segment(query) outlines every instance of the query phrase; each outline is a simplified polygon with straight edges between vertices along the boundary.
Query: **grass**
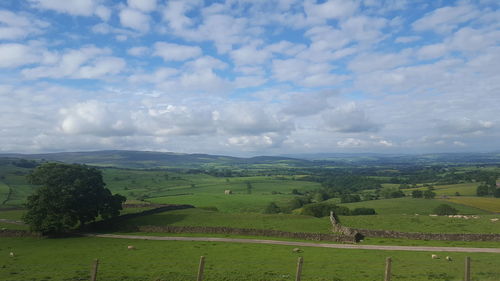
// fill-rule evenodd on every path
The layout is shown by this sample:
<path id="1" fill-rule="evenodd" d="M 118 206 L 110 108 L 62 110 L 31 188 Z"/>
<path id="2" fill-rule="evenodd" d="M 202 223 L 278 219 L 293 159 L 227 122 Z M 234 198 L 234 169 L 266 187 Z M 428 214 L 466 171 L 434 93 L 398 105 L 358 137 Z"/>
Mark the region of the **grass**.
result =
<path id="1" fill-rule="evenodd" d="M 477 187 L 480 183 L 469 182 L 471 183 L 450 184 L 448 185 L 435 185 L 433 191 L 439 196 L 443 195 L 450 196 L 455 196 L 457 192 L 462 196 L 475 196 Z M 403 189 L 407 195 L 411 196 L 411 191 L 416 190 L 423 190 L 421 191 L 427 190 L 427 187 L 419 187 L 415 188 Z"/>
<path id="2" fill-rule="evenodd" d="M 500 213 L 500 198 L 482 197 L 470 197 L 460 196 L 458 197 L 451 197 L 447 199 L 446 200 L 446 201 L 462 205 L 478 208 L 489 211 L 489 212 Z"/>
<path id="3" fill-rule="evenodd" d="M 445 233 L 500 233 L 500 222 L 490 222 L 490 218 L 500 218 L 498 215 L 480 215 L 478 219 L 450 218 L 446 216 L 431 217 L 424 215 L 416 216 L 412 214 L 408 215 L 392 214 L 389 215 L 355 216 L 340 216 L 341 223 L 347 226 L 359 228 L 376 229 L 391 230 L 407 232 Z"/>
<path id="4" fill-rule="evenodd" d="M 395 280 L 461 280 L 465 255 L 472 258 L 472 278 L 476 280 L 493 281 L 500 275 L 500 255 L 483 253 L 447 253 L 442 255 L 450 255 L 454 259 L 451 263 L 444 259 L 432 260 L 429 252 L 380 251 L 368 250 L 326 249 L 303 247 L 300 254 L 293 253 L 293 246 L 241 244 L 234 243 L 164 241 L 129 240 L 94 238 L 39 239 L 27 238 L 0 238 L 0 279 L 5 281 L 22 280 L 88 280 L 91 262 L 96 258 L 100 259 L 99 280 L 195 280 L 200 255 L 206 256 L 205 280 L 294 280 L 297 257 L 301 255 L 304 259 L 302 280 L 379 280 L 383 279 L 385 258 L 391 256 L 393 260 L 393 276 Z M 127 250 L 127 245 L 133 245 L 138 249 L 133 251 Z M 10 258 L 8 252 L 14 252 L 16 256 Z"/>
<path id="5" fill-rule="evenodd" d="M 413 214 L 428 215 L 433 213 L 434 208 L 441 204 L 446 203 L 452 206 L 458 210 L 460 214 L 486 214 L 490 211 L 479 209 L 479 206 L 467 206 L 446 201 L 434 199 L 424 199 L 402 198 L 396 198 L 394 199 L 388 199 L 365 201 L 353 203 L 344 203 L 339 205 L 345 206 L 351 209 L 363 207 L 374 208 L 378 214 L 383 215 L 390 214 Z"/>
<path id="6" fill-rule="evenodd" d="M 331 233 L 331 226 L 328 218 L 318 218 L 307 216 L 284 214 L 277 214 L 273 215 L 250 213 L 225 213 L 196 209 L 186 209 L 182 210 L 170 211 L 146 216 L 130 219 L 125 223 L 129 225 L 151 225 L 162 226 L 166 225 L 181 226 L 218 226 L 238 228 L 268 229 L 295 232 Z"/>

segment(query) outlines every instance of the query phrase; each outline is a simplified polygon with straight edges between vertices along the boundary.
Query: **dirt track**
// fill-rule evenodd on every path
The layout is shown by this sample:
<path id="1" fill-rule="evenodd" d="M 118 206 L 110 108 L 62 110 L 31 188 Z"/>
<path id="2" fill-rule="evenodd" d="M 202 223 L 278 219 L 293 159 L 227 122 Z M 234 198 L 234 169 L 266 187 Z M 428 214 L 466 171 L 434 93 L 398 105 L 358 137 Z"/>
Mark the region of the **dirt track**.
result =
<path id="1" fill-rule="evenodd" d="M 222 242 L 243 243 L 260 244 L 283 245 L 289 246 L 312 247 L 348 249 L 382 250 L 399 251 L 418 251 L 441 252 L 459 252 L 482 253 L 500 253 L 500 248 L 477 248 L 455 247 L 436 247 L 414 246 L 389 246 L 375 245 L 341 244 L 312 243 L 308 242 L 279 241 L 275 240 L 246 239 L 236 238 L 197 237 L 180 237 L 158 236 L 146 236 L 126 235 L 104 234 L 84 234 L 88 236 L 106 238 L 129 239 L 149 240 L 172 241 L 191 241 L 214 242 Z"/>

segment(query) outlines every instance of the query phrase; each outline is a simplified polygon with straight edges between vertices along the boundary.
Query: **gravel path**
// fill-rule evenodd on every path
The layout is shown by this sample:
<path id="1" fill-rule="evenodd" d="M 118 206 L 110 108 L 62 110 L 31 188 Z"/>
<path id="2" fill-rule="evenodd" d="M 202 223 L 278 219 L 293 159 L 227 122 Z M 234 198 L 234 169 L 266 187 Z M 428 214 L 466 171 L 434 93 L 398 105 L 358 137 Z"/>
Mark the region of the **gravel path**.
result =
<path id="1" fill-rule="evenodd" d="M 478 248 L 456 247 L 437 247 L 415 246 L 394 246 L 372 245 L 344 244 L 334 244 L 318 243 L 302 242 L 284 241 L 270 240 L 252 239 L 230 238 L 202 237 L 180 237 L 158 236 L 146 236 L 126 235 L 104 234 L 82 234 L 85 236 L 107 238 L 130 239 L 149 240 L 172 241 L 191 241 L 214 242 L 224 242 L 243 243 L 260 244 L 283 245 L 289 246 L 312 247 L 348 249 L 384 250 L 397 251 L 418 251 L 441 252 L 459 252 L 482 253 L 500 253 L 500 248 Z"/>

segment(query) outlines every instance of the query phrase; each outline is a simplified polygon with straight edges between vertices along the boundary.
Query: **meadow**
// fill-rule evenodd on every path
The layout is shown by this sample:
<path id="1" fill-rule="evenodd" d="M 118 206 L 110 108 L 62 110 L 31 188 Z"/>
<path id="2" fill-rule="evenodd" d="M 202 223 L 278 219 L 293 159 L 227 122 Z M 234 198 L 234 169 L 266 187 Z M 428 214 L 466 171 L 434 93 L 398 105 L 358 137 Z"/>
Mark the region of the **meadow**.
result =
<path id="1" fill-rule="evenodd" d="M 302 280 L 337 280 L 350 281 L 383 279 L 385 258 L 390 256 L 393 260 L 393 280 L 461 280 L 463 273 L 463 262 L 466 255 L 472 258 L 472 280 L 494 281 L 500 274 L 499 259 L 498 254 L 476 253 L 453 253 L 439 254 L 441 259 L 431 260 L 431 252 L 412 252 L 315 248 L 301 247 L 301 254 L 292 252 L 293 246 L 265 245 L 211 242 L 156 241 L 95 238 L 38 239 L 30 238 L 2 238 L 0 246 L 0 279 L 8 281 L 29 280 L 37 281 L 46 280 L 88 280 L 90 267 L 93 260 L 98 258 L 100 262 L 98 278 L 102 280 L 174 280 L 195 280 L 200 255 L 206 257 L 205 280 L 295 280 L 295 270 L 298 256 L 302 256 L 304 260 Z M 451 256 L 454 260 L 450 262 L 444 259 L 445 254 Z M 127 250 L 127 245 L 134 245 L 137 250 Z M 16 256 L 11 258 L 8 252 L 14 252 Z"/>
<path id="2" fill-rule="evenodd" d="M 500 198 L 482 197 L 465 197 L 459 196 L 461 197 L 451 197 L 446 199 L 446 201 L 461 205 L 474 207 L 489 211 L 489 212 L 500 213 Z"/>

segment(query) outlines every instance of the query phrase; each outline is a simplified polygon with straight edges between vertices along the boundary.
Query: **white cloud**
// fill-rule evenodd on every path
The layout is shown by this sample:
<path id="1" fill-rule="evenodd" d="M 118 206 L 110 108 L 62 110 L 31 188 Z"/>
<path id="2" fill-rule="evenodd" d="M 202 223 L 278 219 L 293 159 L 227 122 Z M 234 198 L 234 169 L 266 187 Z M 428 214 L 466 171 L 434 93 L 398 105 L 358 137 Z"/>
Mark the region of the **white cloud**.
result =
<path id="1" fill-rule="evenodd" d="M 322 114 L 322 117 L 325 122 L 326 127 L 331 130 L 343 133 L 351 133 L 374 132 L 379 130 L 381 126 L 369 120 L 364 111 L 360 108 L 354 103 L 349 103 L 326 112 Z"/>
<path id="2" fill-rule="evenodd" d="M 479 15 L 479 11 L 475 7 L 471 5 L 465 4 L 466 5 L 451 6 L 440 8 L 433 11 L 427 14 L 423 17 L 419 19 L 412 24 L 413 29 L 417 31 L 433 31 L 439 33 L 448 33 L 454 30 L 458 26 L 463 23 L 471 20 Z"/>
<path id="3" fill-rule="evenodd" d="M 202 54 L 202 50 L 200 47 L 196 46 L 181 45 L 173 43 L 161 42 L 156 42 L 154 45 L 154 51 L 153 55 L 162 57 L 164 61 L 182 61 L 200 56 Z"/>
<path id="4" fill-rule="evenodd" d="M 128 49 L 127 52 L 129 55 L 136 56 L 144 56 L 150 52 L 149 48 L 145 46 L 136 46 L 138 47 L 133 47 Z"/>
<path id="5" fill-rule="evenodd" d="M 415 42 L 421 40 L 421 37 L 419 36 L 400 36 L 395 39 L 395 43 L 408 43 Z"/>
<path id="6" fill-rule="evenodd" d="M 97 79 L 102 78 L 107 75 L 111 75 L 119 73 L 125 68 L 126 62 L 120 58 L 109 56 L 111 50 L 107 49 L 97 48 L 93 46 L 89 46 L 74 50 L 69 50 L 60 55 L 54 55 L 53 59 L 45 65 L 24 69 L 21 74 L 30 79 L 36 79 L 46 77 L 57 78 Z"/>
<path id="7" fill-rule="evenodd" d="M 151 20 L 149 16 L 137 10 L 133 9 L 126 8 L 126 9 L 121 10 L 119 16 L 121 25 L 135 30 L 141 32 L 145 33 L 149 31 L 150 27 L 150 20 Z"/>
<path id="8" fill-rule="evenodd" d="M 73 0 L 69 1 L 61 0 L 29 0 L 33 6 L 40 9 L 51 10 L 61 13 L 64 13 L 77 16 L 91 16 L 95 14 L 105 20 L 109 19 L 110 14 L 110 10 L 104 6 L 98 5 L 98 0 Z"/>
<path id="9" fill-rule="evenodd" d="M 124 114 L 117 113 L 116 109 L 110 109 L 108 105 L 102 103 L 94 100 L 83 102 L 67 108 L 60 109 L 60 112 L 63 117 L 60 127 L 61 131 L 67 134 L 76 135 L 89 135 L 104 136 L 129 135 L 133 133 L 135 129 L 133 126 L 132 120 Z"/>
<path id="10" fill-rule="evenodd" d="M 459 119 L 443 120 L 438 122 L 437 127 L 439 131 L 448 134 L 470 134 L 470 133 L 474 134 L 481 133 L 494 127 L 494 122 L 490 121 L 478 120 L 469 119 L 464 117 Z"/>
<path id="11" fill-rule="evenodd" d="M 0 10 L 0 40 L 11 40 L 22 39 L 28 36 L 42 33 L 44 29 L 48 27 L 49 23 L 41 20 L 35 19 L 31 16 L 6 10 Z"/>
<path id="12" fill-rule="evenodd" d="M 156 9 L 157 1 L 158 0 L 127 0 L 128 6 L 135 9 L 140 10 L 143 12 L 151 12 L 155 10 Z"/>
<path id="13" fill-rule="evenodd" d="M 40 56 L 29 46 L 21 44 L 13 43 L 7 44 L 0 44 L 0 68 L 9 68 L 16 67 L 37 62 L 40 60 Z"/>
<path id="14" fill-rule="evenodd" d="M 359 1 L 343 0 L 329 0 L 323 3 L 319 4 L 315 4 L 314 1 L 309 0 L 304 3 L 304 9 L 309 21 L 322 21 L 330 19 L 338 19 L 347 18 L 354 14 L 359 6 Z"/>

